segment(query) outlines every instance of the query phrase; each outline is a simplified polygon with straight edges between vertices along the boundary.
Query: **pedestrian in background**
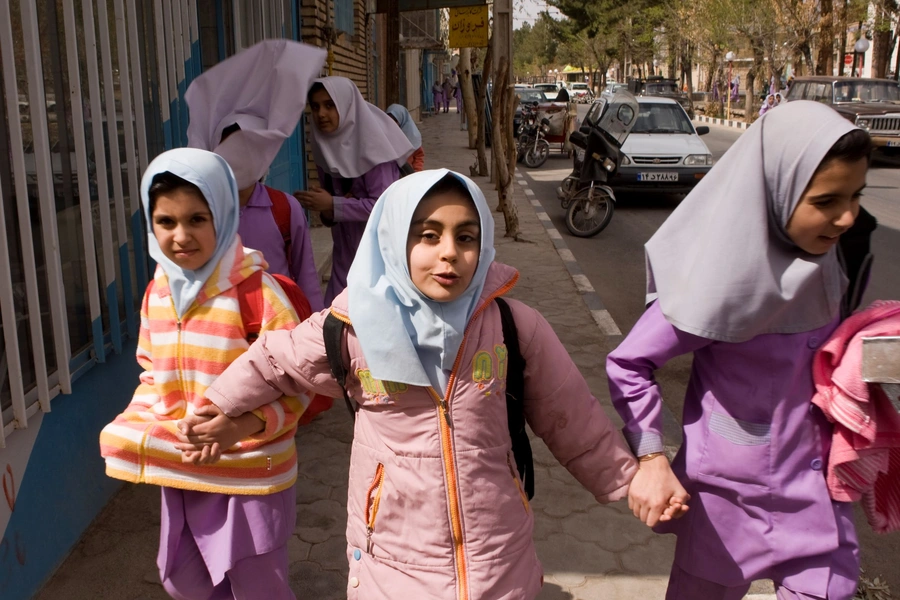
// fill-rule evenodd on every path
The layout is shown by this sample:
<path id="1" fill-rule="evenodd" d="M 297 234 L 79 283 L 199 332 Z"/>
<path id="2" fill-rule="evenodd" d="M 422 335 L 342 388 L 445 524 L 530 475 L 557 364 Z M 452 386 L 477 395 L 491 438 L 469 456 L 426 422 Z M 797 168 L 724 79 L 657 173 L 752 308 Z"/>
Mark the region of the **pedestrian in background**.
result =
<path id="1" fill-rule="evenodd" d="M 406 160 L 415 172 L 424 170 L 424 162 L 425 154 L 422 145 L 422 137 L 409 112 L 405 107 L 399 104 L 393 104 L 388 107 L 386 112 L 397 124 L 406 136 L 410 143 L 417 150 Z"/>
<path id="2" fill-rule="evenodd" d="M 765 99 L 760 108 L 758 115 L 761 117 L 776 106 L 775 97 L 773 94 L 768 94 Z"/>
<path id="3" fill-rule="evenodd" d="M 453 87 L 450 82 L 448 77 L 445 77 L 441 87 L 442 87 L 442 95 L 444 110 L 445 114 L 449 112 L 450 99 L 453 93 Z"/>
<path id="4" fill-rule="evenodd" d="M 774 579 L 780 599 L 848 600 L 853 596 L 860 567 L 852 505 L 830 499 L 824 475 L 833 426 L 811 402 L 814 394 L 812 363 L 816 350 L 838 326 L 847 281 L 838 258 L 837 240 L 854 224 L 873 146 L 868 135 L 819 102 L 797 101 L 764 115 L 738 140 L 646 244 L 649 307 L 620 346 L 607 357 L 607 371 L 612 401 L 625 422 L 624 433 L 641 465 L 629 491 L 629 506 L 646 525 L 657 525 L 659 515 L 674 503 L 691 502 L 685 518 L 661 524 L 656 530 L 679 535 L 666 600 L 741 599 L 754 579 Z M 673 357 L 693 352 L 693 367 L 684 404 L 684 441 L 671 466 L 663 452 L 660 391 L 652 373 Z"/>
<path id="5" fill-rule="evenodd" d="M 311 146 L 320 184 L 305 191 L 295 192 L 295 196 L 306 209 L 320 211 L 324 225 L 331 226 L 333 245 L 331 277 L 324 298 L 326 307 L 346 286 L 346 278 L 373 206 L 385 189 L 400 177 L 400 167 L 415 150 L 398 126 L 379 108 L 365 101 L 354 83 L 345 77 L 328 77 L 315 80 L 308 94 L 313 124 L 311 128 Z"/>
<path id="6" fill-rule="evenodd" d="M 273 160 L 288 137 L 292 135 L 303 113 L 303 106 L 296 101 L 296 91 L 308 89 L 324 63 L 325 53 L 321 49 L 287 40 L 266 40 L 236 54 L 203 73 L 192 82 L 185 96 L 191 117 L 187 132 L 188 146 L 216 152 L 229 162 L 239 187 L 240 221 L 238 232 L 245 247 L 260 250 L 265 257 L 269 272 L 282 274 L 295 281 L 303 292 L 315 313 L 324 308 L 320 279 L 317 272 L 305 212 L 293 195 L 265 186 L 262 182 Z"/>
<path id="7" fill-rule="evenodd" d="M 434 106 L 433 112 L 436 114 L 440 112 L 443 101 L 443 93 L 441 84 L 436 80 L 432 86 L 432 90 Z"/>
<path id="8" fill-rule="evenodd" d="M 160 543 L 157 563 L 164 590 L 178 600 L 205 600 L 209 598 L 259 598 L 293 600 L 288 577 L 288 541 L 293 534 L 296 520 L 295 483 L 297 472 L 294 433 L 309 396 L 275 397 L 242 415 L 226 416 L 202 396 L 210 383 L 249 345 L 240 310 L 241 295 L 257 294 L 263 307 L 259 332 L 294 328 L 300 319 L 286 296 L 272 276 L 262 273 L 267 265 L 260 251 L 244 248 L 237 233 L 239 205 L 237 184 L 225 159 L 208 151 L 183 148 L 162 153 L 148 167 L 141 184 L 143 211 L 149 225 L 148 248 L 158 267 L 143 299 L 137 359 L 143 370 L 131 404 L 100 434 L 101 455 L 105 458 L 107 475 L 124 481 L 162 486 Z"/>
<path id="9" fill-rule="evenodd" d="M 493 214 L 477 184 L 464 176 L 442 169 L 412 174 L 391 186 L 378 201 L 348 279 L 348 289 L 336 299 L 330 311 L 345 323 L 342 347 L 348 371 L 346 390 L 357 408 L 349 478 L 347 535 L 349 568 L 348 598 L 374 600 L 399 598 L 536 598 L 542 586 L 542 571 L 532 539 L 534 517 L 512 456 L 505 389 L 512 364 L 497 299 L 513 287 L 519 274 L 511 267 L 494 262 Z M 524 364 L 524 392 L 519 409 L 553 454 L 600 503 L 624 498 L 636 462 L 547 321 L 533 307 L 508 299 Z M 326 310 L 291 333 L 266 335 L 207 391 L 209 398 L 227 411 L 246 412 L 289 389 L 341 395 L 343 390 L 332 375 L 323 340 Z"/>

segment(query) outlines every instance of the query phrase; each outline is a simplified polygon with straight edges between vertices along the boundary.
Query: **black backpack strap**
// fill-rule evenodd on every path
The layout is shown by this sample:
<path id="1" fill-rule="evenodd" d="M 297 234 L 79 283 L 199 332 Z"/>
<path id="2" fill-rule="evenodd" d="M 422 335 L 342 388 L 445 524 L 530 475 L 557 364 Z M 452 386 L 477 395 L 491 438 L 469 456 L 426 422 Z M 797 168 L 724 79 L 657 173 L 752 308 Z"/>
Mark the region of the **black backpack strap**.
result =
<path id="1" fill-rule="evenodd" d="M 355 403 L 351 401 L 346 389 L 347 369 L 343 363 L 342 344 L 342 335 L 345 323 L 329 312 L 323 324 L 323 335 L 325 348 L 328 361 L 332 374 L 341 387 L 345 401 L 351 417 L 355 419 Z"/>
<path id="2" fill-rule="evenodd" d="M 534 495 L 534 468 L 532 450 L 525 426 L 524 401 L 524 375 L 526 363 L 519 346 L 517 329 L 512 312 L 507 302 L 500 297 L 496 301 L 501 314 L 503 336 L 507 351 L 506 399 L 508 426 L 516 465 L 526 493 L 530 500 Z"/>

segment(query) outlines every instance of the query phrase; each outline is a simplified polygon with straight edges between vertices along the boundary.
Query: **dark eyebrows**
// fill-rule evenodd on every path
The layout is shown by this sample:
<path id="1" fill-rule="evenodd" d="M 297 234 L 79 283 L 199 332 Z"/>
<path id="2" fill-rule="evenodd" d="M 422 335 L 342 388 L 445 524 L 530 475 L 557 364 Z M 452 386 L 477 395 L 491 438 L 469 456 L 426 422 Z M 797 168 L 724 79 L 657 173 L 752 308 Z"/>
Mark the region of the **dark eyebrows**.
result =
<path id="1" fill-rule="evenodd" d="M 410 226 L 422 226 L 439 228 L 443 229 L 446 224 L 440 221 L 425 219 L 420 219 L 412 222 Z M 457 229 L 474 226 L 480 228 L 480 222 L 477 220 L 468 220 L 462 222 L 457 225 Z"/>
<path id="2" fill-rule="evenodd" d="M 820 200 L 830 198 L 840 197 L 840 194 L 836 193 L 829 192 L 810 197 L 809 200 Z M 862 193 L 866 188 L 867 184 L 862 185 L 853 195 L 858 195 Z"/>

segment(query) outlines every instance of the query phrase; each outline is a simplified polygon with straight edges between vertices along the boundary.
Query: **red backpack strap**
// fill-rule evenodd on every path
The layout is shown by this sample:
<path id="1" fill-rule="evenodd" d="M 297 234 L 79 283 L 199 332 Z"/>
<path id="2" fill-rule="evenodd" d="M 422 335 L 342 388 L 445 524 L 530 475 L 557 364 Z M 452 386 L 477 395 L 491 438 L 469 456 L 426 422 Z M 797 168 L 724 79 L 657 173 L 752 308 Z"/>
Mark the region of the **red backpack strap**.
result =
<path id="1" fill-rule="evenodd" d="M 289 199 L 285 193 L 268 186 L 264 186 L 271 202 L 271 210 L 275 221 L 283 240 L 285 253 L 289 267 L 291 263 L 291 207 Z"/>
<path id="2" fill-rule="evenodd" d="M 237 294 L 240 307 L 240 313 L 247 341 L 252 344 L 259 336 L 261 330 L 264 310 L 264 303 L 262 289 L 263 270 L 258 270 L 237 285 Z"/>
<path id="3" fill-rule="evenodd" d="M 312 313 L 310 304 L 304 293 L 292 279 L 286 276 L 279 274 L 271 274 L 281 287 L 295 311 L 300 321 L 305 321 Z"/>

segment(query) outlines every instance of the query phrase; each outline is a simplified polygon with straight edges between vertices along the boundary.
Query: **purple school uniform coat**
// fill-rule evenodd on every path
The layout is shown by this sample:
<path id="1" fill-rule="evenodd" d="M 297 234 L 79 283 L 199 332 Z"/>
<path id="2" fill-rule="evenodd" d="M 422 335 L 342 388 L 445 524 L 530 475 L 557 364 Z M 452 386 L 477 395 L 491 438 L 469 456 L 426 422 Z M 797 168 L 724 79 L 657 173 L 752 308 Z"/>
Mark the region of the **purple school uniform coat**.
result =
<path id="1" fill-rule="evenodd" d="M 244 245 L 262 252 L 268 264 L 268 271 L 289 277 L 296 282 L 306 296 L 314 313 L 324 308 L 320 283 L 315 264 L 305 213 L 302 207 L 294 197 L 287 193 L 291 208 L 291 259 L 289 268 L 282 237 L 271 211 L 272 204 L 263 184 L 257 183 L 247 205 L 240 210 L 240 219 L 238 232 Z"/>
<path id="2" fill-rule="evenodd" d="M 346 286 L 346 279 L 374 204 L 381 195 L 400 175 L 399 168 L 396 162 L 391 161 L 376 166 L 363 175 L 352 179 L 332 177 L 334 208 L 334 219 L 332 227 L 333 252 L 331 277 L 325 295 L 325 305 L 330 306 L 332 301 Z M 325 181 L 325 172 L 318 166 L 317 169 L 320 183 Z M 345 197 L 349 193 L 353 198 Z"/>
<path id="3" fill-rule="evenodd" d="M 612 401 L 625 423 L 624 434 L 637 455 L 662 450 L 661 397 L 652 372 L 677 355 L 694 352 L 693 367 L 683 407 L 684 442 L 671 466 L 691 496 L 687 516 L 659 527 L 658 531 L 678 534 L 675 562 L 688 573 L 729 587 L 763 577 L 782 582 L 792 590 L 824 598 L 828 589 L 832 597 L 849 598 L 855 589 L 859 560 L 851 504 L 830 501 L 824 476 L 832 429 L 822 413 L 810 403 L 814 390 L 811 369 L 812 355 L 837 326 L 837 321 L 813 331 L 795 334 L 765 334 L 739 344 L 718 342 L 679 331 L 667 321 L 656 302 L 643 315 L 626 339 L 606 360 Z"/>

